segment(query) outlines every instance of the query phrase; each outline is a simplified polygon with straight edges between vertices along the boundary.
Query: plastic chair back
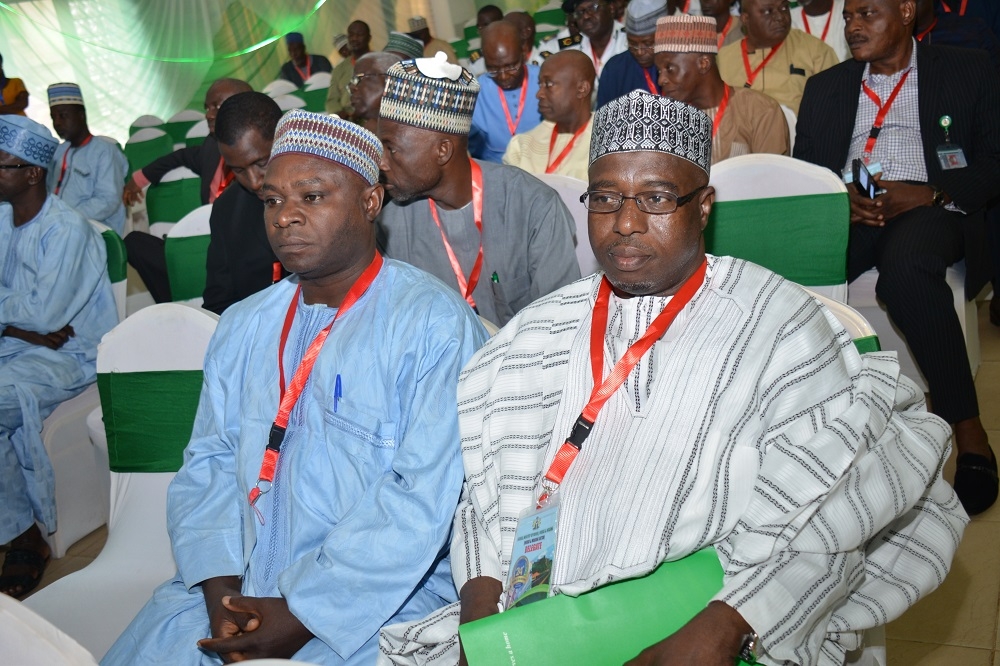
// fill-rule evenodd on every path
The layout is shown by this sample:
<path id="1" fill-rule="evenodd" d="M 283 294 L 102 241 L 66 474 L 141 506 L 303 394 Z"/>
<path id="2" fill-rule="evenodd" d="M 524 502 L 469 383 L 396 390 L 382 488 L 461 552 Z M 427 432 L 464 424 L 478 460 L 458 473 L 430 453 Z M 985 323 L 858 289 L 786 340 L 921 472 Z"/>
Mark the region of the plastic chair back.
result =
<path id="1" fill-rule="evenodd" d="M 556 174 L 532 174 L 557 191 L 574 219 L 576 230 L 576 254 L 582 275 L 585 276 L 601 270 L 594 255 L 589 239 L 588 224 L 588 212 L 586 206 L 580 201 L 580 197 L 587 189 L 587 182 L 568 176 Z"/>
<path id="2" fill-rule="evenodd" d="M 206 264 L 208 247 L 210 240 L 210 229 L 209 222 L 212 206 L 209 204 L 196 209 L 184 217 L 170 230 L 165 239 L 165 257 L 172 298 L 176 302 L 186 302 L 192 305 L 200 306 L 207 278 Z"/>
<path id="3" fill-rule="evenodd" d="M 713 167 L 711 181 L 716 190 L 716 199 L 705 235 L 707 252 L 718 255 L 731 255 L 754 262 L 804 286 L 824 288 L 824 294 L 846 301 L 846 263 L 849 222 L 849 200 L 844 183 L 827 169 L 785 156 L 765 154 L 751 154 L 722 161 Z"/>

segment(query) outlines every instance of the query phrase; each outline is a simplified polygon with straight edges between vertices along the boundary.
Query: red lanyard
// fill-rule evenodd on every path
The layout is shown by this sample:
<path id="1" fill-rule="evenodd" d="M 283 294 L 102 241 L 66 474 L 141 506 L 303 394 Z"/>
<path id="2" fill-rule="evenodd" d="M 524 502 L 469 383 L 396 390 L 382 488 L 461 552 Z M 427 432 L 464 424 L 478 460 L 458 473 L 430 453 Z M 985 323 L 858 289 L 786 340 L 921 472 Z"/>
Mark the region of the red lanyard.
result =
<path id="1" fill-rule="evenodd" d="M 712 136 L 714 140 L 718 133 L 721 122 L 729 102 L 730 94 L 730 87 L 725 84 L 724 89 L 723 97 L 715 114 L 713 121 L 713 132 Z"/>
<path id="2" fill-rule="evenodd" d="M 884 122 L 891 107 L 902 88 L 911 70 L 907 69 L 892 91 L 884 104 L 874 91 L 868 87 L 866 81 L 862 82 L 863 91 L 876 106 L 878 110 L 869 135 L 865 145 L 864 152 L 865 156 L 870 156 L 872 153 Z"/>
<path id="3" fill-rule="evenodd" d="M 545 171 L 546 174 L 554 173 L 559 166 L 571 151 L 576 141 L 582 134 L 586 130 L 589 123 L 584 123 L 573 135 L 567 144 L 553 162 L 552 155 L 558 134 L 556 126 L 554 126 L 551 135 L 548 156 L 548 165 Z"/>
<path id="4" fill-rule="evenodd" d="M 833 14 L 833 10 L 832 8 L 828 15 L 825 26 L 822 33 L 821 40 L 825 42 L 829 31 Z M 802 18 L 806 33 L 812 35 L 807 14 L 803 8 L 802 13 Z"/>
<path id="5" fill-rule="evenodd" d="M 718 42 L 717 47 L 721 49 L 730 30 L 732 26 L 733 21 L 733 17 L 731 14 L 718 37 Z"/>
<path id="6" fill-rule="evenodd" d="M 642 68 L 645 79 L 649 90 L 651 94 L 656 95 L 660 94 L 659 90 L 654 83 L 651 76 L 646 68 Z"/>
<path id="7" fill-rule="evenodd" d="M 691 0 L 686 0 L 685 4 L 682 10 L 682 13 L 687 14 L 690 12 Z"/>
<path id="8" fill-rule="evenodd" d="M 456 277 L 460 292 L 473 309 L 477 307 L 472 294 L 479 280 L 483 262 L 482 227 L 482 176 L 481 169 L 475 161 L 470 158 L 470 163 L 472 175 L 472 193 L 474 221 L 480 235 L 480 242 L 478 255 L 469 278 L 466 280 L 464 273 L 441 225 L 436 206 L 433 199 L 428 199 L 431 213 L 435 223 L 439 230 L 453 271 Z"/>
<path id="9" fill-rule="evenodd" d="M 283 355 L 285 346 L 296 312 L 301 286 L 296 289 L 288 309 L 281 333 L 278 352 L 279 388 L 279 409 L 271 428 L 257 483 L 247 497 L 252 507 L 261 495 L 269 491 L 273 482 L 279 455 L 290 415 L 301 394 L 324 344 L 335 322 L 357 302 L 373 283 L 383 264 L 382 256 L 376 251 L 373 260 L 348 291 L 330 324 L 320 331 L 308 347 L 286 391 L 284 376 Z M 263 519 L 258 510 L 258 517 L 263 524 Z"/>
<path id="10" fill-rule="evenodd" d="M 595 49 L 591 42 L 590 46 L 592 54 L 595 70 L 600 70 L 600 61 Z"/>
<path id="11" fill-rule="evenodd" d="M 744 87 L 751 88 L 757 76 L 774 56 L 783 45 L 783 41 L 774 47 L 771 51 L 755 69 L 751 70 L 747 47 L 747 41 L 744 37 L 741 42 L 742 55 L 746 74 L 746 82 Z"/>
<path id="12" fill-rule="evenodd" d="M 962 0 L 960 8 L 958 12 L 960 16 L 964 16 L 967 8 L 968 0 Z M 941 3 L 943 10 L 947 13 L 951 13 L 951 9 L 945 0 L 942 0 Z"/>
<path id="13" fill-rule="evenodd" d="M 58 195 L 62 187 L 67 169 L 67 161 L 70 151 L 75 149 L 71 146 L 69 146 L 64 154 L 62 161 L 60 174 L 53 192 L 54 195 Z M 93 136 L 89 132 L 87 137 L 76 149 L 77 151 L 87 145 L 92 140 Z"/>
<path id="14" fill-rule="evenodd" d="M 920 33 L 915 37 L 918 42 L 921 42 L 935 27 L 939 19 L 935 18 L 929 27 Z"/>
<path id="15" fill-rule="evenodd" d="M 512 119 L 503 89 L 497 86 L 497 90 L 506 119 L 509 130 L 512 136 L 515 134 L 524 110 L 528 87 L 528 71 L 525 65 L 516 119 Z"/>
<path id="16" fill-rule="evenodd" d="M 654 320 L 640 339 L 630 347 L 616 364 L 607 378 L 603 378 L 604 364 L 604 339 L 606 331 L 611 287 L 607 277 L 602 278 L 592 318 L 590 341 L 590 352 L 593 381 L 593 389 L 589 399 L 568 438 L 561 446 L 545 474 L 543 485 L 544 491 L 538 500 L 539 504 L 556 490 L 581 449 L 591 430 L 599 412 L 607 401 L 624 383 L 643 356 L 663 335 L 683 308 L 687 305 L 704 282 L 708 262 L 704 259 L 698 268 L 685 282 L 659 315 Z"/>
<path id="17" fill-rule="evenodd" d="M 307 55 L 306 71 L 304 74 L 302 71 L 294 62 L 292 62 L 293 66 L 299 75 L 303 82 L 307 81 L 311 75 L 311 56 Z"/>

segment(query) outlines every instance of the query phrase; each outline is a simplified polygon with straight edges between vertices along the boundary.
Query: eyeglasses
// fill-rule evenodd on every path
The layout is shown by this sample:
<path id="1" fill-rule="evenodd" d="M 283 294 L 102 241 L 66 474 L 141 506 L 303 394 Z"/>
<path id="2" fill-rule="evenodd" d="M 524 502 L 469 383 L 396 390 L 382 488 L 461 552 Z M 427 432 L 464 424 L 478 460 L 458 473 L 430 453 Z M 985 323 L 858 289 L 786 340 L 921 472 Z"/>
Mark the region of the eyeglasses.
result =
<path id="1" fill-rule="evenodd" d="M 512 74 L 520 70 L 523 66 L 522 61 L 515 64 L 495 69 L 487 69 L 486 72 L 489 77 L 494 78 L 507 74 Z"/>
<path id="2" fill-rule="evenodd" d="M 30 164 L 24 164 L 8 165 L 0 164 L 0 169 L 19 169 L 32 167 L 38 165 Z"/>
<path id="3" fill-rule="evenodd" d="M 636 45 L 628 44 L 628 50 L 633 53 L 637 53 L 652 52 L 655 50 L 653 45 L 642 44 Z"/>
<path id="4" fill-rule="evenodd" d="M 602 6 L 602 3 L 597 1 L 584 4 L 578 4 L 573 14 L 578 19 L 582 17 L 586 14 L 595 14 L 599 12 Z"/>
<path id="5" fill-rule="evenodd" d="M 588 191 L 581 195 L 580 200 L 590 212 L 603 213 L 612 213 L 619 210 L 626 199 L 634 200 L 638 209 L 643 212 L 659 215 L 673 213 L 680 207 L 692 201 L 699 191 L 705 189 L 707 184 L 697 188 L 688 194 L 680 197 L 671 192 L 661 191 L 652 191 L 639 193 L 635 196 L 625 196 L 620 193 L 605 191 Z"/>
<path id="6" fill-rule="evenodd" d="M 371 81 L 375 79 L 371 77 L 378 77 L 385 78 L 386 74 L 376 73 L 372 73 L 368 74 L 356 74 L 349 79 L 349 85 L 356 87 L 366 78 L 370 78 Z"/>

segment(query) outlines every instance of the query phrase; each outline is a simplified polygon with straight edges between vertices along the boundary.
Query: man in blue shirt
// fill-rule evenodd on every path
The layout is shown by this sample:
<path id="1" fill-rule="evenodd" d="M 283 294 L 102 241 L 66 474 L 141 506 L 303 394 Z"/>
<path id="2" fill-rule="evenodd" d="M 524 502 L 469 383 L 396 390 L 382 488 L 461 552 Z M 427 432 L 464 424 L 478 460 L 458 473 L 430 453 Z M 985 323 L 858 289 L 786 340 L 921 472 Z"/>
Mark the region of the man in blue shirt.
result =
<path id="1" fill-rule="evenodd" d="M 459 371 L 487 337 L 475 314 L 455 292 L 415 267 L 381 257 L 375 246 L 374 222 L 384 199 L 377 166 L 383 149 L 373 133 L 341 119 L 294 109 L 279 121 L 262 190 L 265 203 L 263 224 L 277 257 L 294 275 L 226 310 L 206 355 L 204 387 L 185 461 L 168 491 L 168 527 L 179 574 L 161 587 L 104 658 L 104 664 L 217 664 L 242 659 L 287 658 L 314 664 L 373 664 L 378 651 L 378 631 L 386 622 L 417 619 L 457 598 L 447 556 L 452 522 L 463 478 L 459 449 L 456 390 Z M 265 444 L 279 449 L 268 459 Z"/>
<path id="2" fill-rule="evenodd" d="M 478 77 L 481 90 L 473 114 L 469 142 L 469 153 L 475 158 L 500 163 L 511 137 L 534 128 L 541 120 L 536 100 L 539 66 L 525 63 L 520 29 L 514 23 L 505 20 L 493 22 L 482 29 L 482 47 L 487 73 Z"/>
<path id="3" fill-rule="evenodd" d="M 128 165 L 127 159 L 118 144 L 110 138 L 92 135 L 89 129 L 82 94 L 79 86 L 72 83 L 57 83 L 48 87 L 50 113 L 54 130 L 65 141 L 56 150 L 48 171 L 47 186 L 50 193 L 64 201 L 86 218 L 103 223 L 123 237 L 125 222 L 125 209 L 122 197 Z"/>

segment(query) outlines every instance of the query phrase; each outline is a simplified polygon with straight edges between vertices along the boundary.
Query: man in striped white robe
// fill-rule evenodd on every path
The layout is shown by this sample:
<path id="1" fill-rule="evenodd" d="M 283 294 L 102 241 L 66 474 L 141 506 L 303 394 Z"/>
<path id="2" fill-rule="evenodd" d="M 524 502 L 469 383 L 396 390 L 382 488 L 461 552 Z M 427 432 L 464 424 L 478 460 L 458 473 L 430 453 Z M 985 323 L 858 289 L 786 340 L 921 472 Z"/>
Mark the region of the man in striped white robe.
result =
<path id="1" fill-rule="evenodd" d="M 949 426 L 925 410 L 920 391 L 902 375 L 892 353 L 859 354 L 841 323 L 801 288 L 760 267 L 734 258 L 708 256 L 705 277 L 689 302 L 600 411 L 588 439 L 560 485 L 559 541 L 552 571 L 554 592 L 575 596 L 614 581 L 642 576 L 663 563 L 714 546 L 724 569 L 723 589 L 681 630 L 643 651 L 631 664 L 733 664 L 747 637 L 756 634 L 763 664 L 843 664 L 861 649 L 865 631 L 889 622 L 943 581 L 968 518 L 940 471 L 948 451 Z M 510 562 L 518 514 L 539 499 L 544 474 L 591 395 L 590 329 L 600 285 L 605 276 L 612 286 L 603 341 L 605 376 L 705 260 L 703 233 L 715 194 L 708 184 L 712 123 L 706 115 L 679 102 L 635 91 L 605 106 L 595 117 L 588 195 L 591 243 L 604 271 L 569 285 L 529 305 L 476 354 L 464 370 L 457 390 L 466 479 L 451 550 L 452 572 L 462 600 L 417 623 L 385 628 L 381 639 L 381 663 L 454 663 L 458 658 L 457 624 L 495 613 Z"/>

